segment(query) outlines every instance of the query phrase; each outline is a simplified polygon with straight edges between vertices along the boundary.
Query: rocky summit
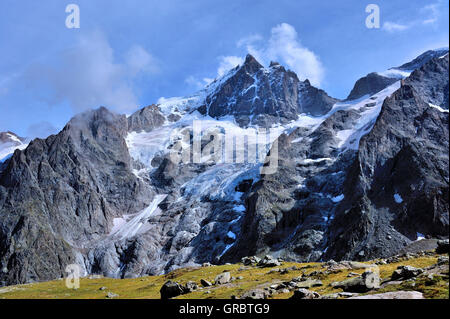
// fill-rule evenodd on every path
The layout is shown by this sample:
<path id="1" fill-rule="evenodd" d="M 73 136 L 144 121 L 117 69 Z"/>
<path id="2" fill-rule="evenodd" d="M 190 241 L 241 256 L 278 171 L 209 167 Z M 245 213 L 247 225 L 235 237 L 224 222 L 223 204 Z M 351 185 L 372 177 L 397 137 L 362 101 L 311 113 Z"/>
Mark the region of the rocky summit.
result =
<path id="1" fill-rule="evenodd" d="M 448 297 L 448 258 L 446 274 L 432 255 L 416 255 L 427 250 L 448 251 L 449 221 L 449 64 L 448 49 L 427 52 L 410 62 L 383 72 L 373 72 L 358 80 L 345 101 L 334 98 L 276 62 L 265 67 L 250 55 L 239 65 L 191 96 L 167 99 L 140 109 L 128 116 L 114 113 L 104 107 L 78 114 L 57 134 L 29 141 L 10 132 L 0 133 L 0 286 L 55 280 L 65 276 L 67 265 L 77 264 L 83 277 L 134 278 L 148 276 L 158 278 L 158 294 L 165 298 L 195 294 L 220 286 L 231 286 L 253 273 L 248 270 L 295 277 L 263 287 L 253 287 L 235 298 L 264 298 L 272 294 L 284 294 L 295 299 L 339 298 L 379 291 L 373 298 L 427 297 L 428 290 L 410 292 L 407 280 L 420 277 L 421 283 L 434 282 L 433 275 L 446 276 Z M 401 262 L 406 254 L 414 254 L 419 261 L 412 264 L 394 264 L 403 268 L 388 269 L 392 278 L 383 273 L 381 278 L 369 270 L 354 272 L 352 267 L 368 260 L 389 264 Z M 179 282 L 169 276 L 186 267 L 201 269 L 210 275 L 198 282 Z M 127 296 L 121 291 L 110 289 L 105 281 L 95 292 L 113 298 Z M 299 271 L 299 263 L 318 263 L 314 273 Z M 346 269 L 345 276 L 326 277 L 338 269 Z M 388 285 L 396 285 L 403 289 L 396 292 L 389 290 Z M 234 150 L 227 152 L 230 140 Z"/>

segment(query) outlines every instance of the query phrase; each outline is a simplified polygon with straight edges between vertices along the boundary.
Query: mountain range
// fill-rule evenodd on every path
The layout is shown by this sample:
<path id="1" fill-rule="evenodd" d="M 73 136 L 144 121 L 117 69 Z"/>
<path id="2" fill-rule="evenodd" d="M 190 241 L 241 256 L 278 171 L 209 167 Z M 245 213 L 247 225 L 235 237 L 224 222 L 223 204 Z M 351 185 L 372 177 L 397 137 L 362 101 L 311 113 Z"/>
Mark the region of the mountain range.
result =
<path id="1" fill-rule="evenodd" d="M 103 107 L 76 115 L 55 135 L 29 141 L 10 132 L 0 133 L 0 286 L 62 278 L 68 264 L 79 264 L 83 275 L 99 274 L 120 279 L 165 273 L 177 268 L 205 263 L 221 264 L 238 261 L 245 256 L 263 256 L 267 254 L 290 261 L 363 260 L 392 256 L 421 240 L 448 238 L 449 234 L 449 64 L 448 48 L 428 51 L 412 61 L 382 72 L 373 72 L 358 80 L 345 101 L 334 98 L 276 62 L 265 67 L 249 54 L 244 62 L 191 96 L 167 99 L 140 109 L 131 115 L 117 114 Z M 235 149 L 228 160 L 216 155 L 230 135 Z M 248 149 L 258 150 L 257 160 L 251 160 Z M 271 163 L 275 157 L 276 171 L 266 170 Z M 196 125 L 202 125 L 202 134 L 196 134 Z M 204 154 L 196 160 L 195 150 Z M 239 162 L 241 148 L 245 149 Z"/>

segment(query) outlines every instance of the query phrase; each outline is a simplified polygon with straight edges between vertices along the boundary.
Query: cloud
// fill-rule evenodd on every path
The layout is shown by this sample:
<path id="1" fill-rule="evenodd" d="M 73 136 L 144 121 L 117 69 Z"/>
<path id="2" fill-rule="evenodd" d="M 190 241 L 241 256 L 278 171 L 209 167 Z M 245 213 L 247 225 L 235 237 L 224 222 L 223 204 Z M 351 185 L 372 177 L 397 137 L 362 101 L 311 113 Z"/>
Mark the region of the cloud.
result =
<path id="1" fill-rule="evenodd" d="M 241 65 L 244 61 L 243 57 L 233 56 L 218 56 L 219 64 L 217 71 L 216 78 L 220 77 L 226 74 L 229 70 L 234 68 L 238 65 Z M 185 79 L 185 83 L 197 89 L 201 89 L 210 83 L 214 81 L 214 78 L 206 77 L 200 80 L 196 77 L 191 75 Z"/>
<path id="2" fill-rule="evenodd" d="M 319 87 L 324 75 L 324 69 L 319 59 L 316 54 L 301 44 L 298 34 L 294 27 L 286 23 L 282 23 L 272 28 L 270 38 L 265 44 L 261 35 L 252 35 L 248 37 L 240 39 L 237 43 L 237 47 L 245 47 L 249 53 L 262 63 L 268 64 L 271 61 L 277 61 L 288 66 L 292 70 L 296 73 L 301 80 L 308 79 L 314 85 Z"/>
<path id="3" fill-rule="evenodd" d="M 81 37 L 75 46 L 60 53 L 51 63 L 34 65 L 27 70 L 25 74 L 26 80 L 29 86 L 37 91 L 48 104 L 55 105 L 66 101 L 76 112 L 104 105 L 118 112 L 128 112 L 134 110 L 139 104 L 133 88 L 133 82 L 140 74 L 157 72 L 158 68 L 155 58 L 143 48 L 137 45 L 130 48 L 124 55 L 123 62 L 116 61 L 113 50 L 104 35 L 98 31 L 89 35 Z"/>
<path id="4" fill-rule="evenodd" d="M 434 4 L 427 5 L 421 9 L 421 12 L 425 14 L 428 14 L 428 17 L 422 21 L 422 23 L 428 25 L 436 23 L 438 21 L 439 13 L 439 7 L 440 3 L 439 2 L 437 3 L 432 3 Z"/>
<path id="5" fill-rule="evenodd" d="M 242 65 L 243 61 L 245 60 L 241 57 L 235 56 L 221 56 L 223 57 L 219 57 L 220 61 L 219 66 L 217 70 L 217 74 L 220 78 L 222 76 L 231 69 L 235 68 L 238 65 Z"/>
<path id="6" fill-rule="evenodd" d="M 401 32 L 414 27 L 426 25 L 424 26 L 433 26 L 438 22 L 440 14 L 441 9 L 446 10 L 448 9 L 440 7 L 445 3 L 441 0 L 437 1 L 437 2 L 427 5 L 423 7 L 418 10 L 420 14 L 420 18 L 415 19 L 408 24 L 404 24 L 388 21 L 384 22 L 382 29 L 390 33 Z"/>
<path id="7" fill-rule="evenodd" d="M 30 138 L 46 138 L 51 135 L 54 134 L 58 133 L 59 130 L 52 124 L 49 122 L 45 121 L 41 121 L 41 122 L 36 123 L 29 126 L 27 130 L 27 137 Z"/>
<path id="8" fill-rule="evenodd" d="M 388 22 L 384 22 L 382 27 L 384 31 L 393 32 L 403 31 L 409 28 L 410 26 L 387 21 Z"/>

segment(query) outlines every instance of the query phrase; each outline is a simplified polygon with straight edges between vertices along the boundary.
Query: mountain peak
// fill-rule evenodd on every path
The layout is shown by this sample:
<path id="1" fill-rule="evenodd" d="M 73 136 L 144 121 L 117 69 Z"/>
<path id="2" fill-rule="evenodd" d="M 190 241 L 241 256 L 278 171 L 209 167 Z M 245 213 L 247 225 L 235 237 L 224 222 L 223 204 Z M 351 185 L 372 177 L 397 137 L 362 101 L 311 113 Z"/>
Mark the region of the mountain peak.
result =
<path id="1" fill-rule="evenodd" d="M 262 68 L 264 67 L 257 61 L 255 57 L 250 54 L 247 54 L 244 62 L 243 65 L 247 70 L 253 73 Z"/>

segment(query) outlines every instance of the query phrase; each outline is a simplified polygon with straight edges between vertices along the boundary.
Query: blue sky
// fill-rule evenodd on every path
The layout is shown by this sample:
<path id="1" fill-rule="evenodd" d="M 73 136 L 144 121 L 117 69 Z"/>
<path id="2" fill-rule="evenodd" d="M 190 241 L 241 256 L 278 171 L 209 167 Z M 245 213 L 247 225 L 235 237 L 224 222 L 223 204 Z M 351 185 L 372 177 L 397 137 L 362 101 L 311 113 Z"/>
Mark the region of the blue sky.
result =
<path id="1" fill-rule="evenodd" d="M 448 46 L 449 29 L 448 0 L 324 1 L 288 0 L 267 1 L 172 0 L 160 1 L 130 0 L 126 1 L 80 0 L 0 0 L 0 131 L 11 130 L 23 136 L 42 137 L 59 130 L 76 113 L 103 105 L 121 113 L 129 113 L 139 107 L 155 103 L 162 97 L 182 96 L 195 92 L 209 81 L 241 61 L 249 51 L 265 64 L 275 60 L 297 72 L 301 79 L 309 78 L 312 83 L 338 98 L 346 97 L 357 79 L 371 71 L 381 71 L 408 61 L 428 49 Z M 381 28 L 369 30 L 365 24 L 366 16 L 365 7 L 373 2 L 380 7 Z M 80 29 L 68 29 L 65 25 L 67 14 L 64 9 L 72 2 L 80 7 Z"/>

